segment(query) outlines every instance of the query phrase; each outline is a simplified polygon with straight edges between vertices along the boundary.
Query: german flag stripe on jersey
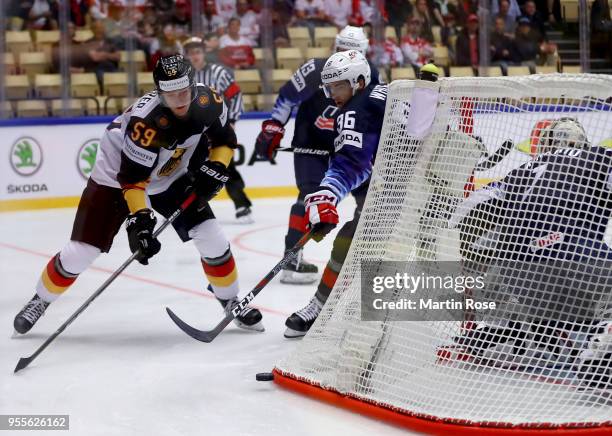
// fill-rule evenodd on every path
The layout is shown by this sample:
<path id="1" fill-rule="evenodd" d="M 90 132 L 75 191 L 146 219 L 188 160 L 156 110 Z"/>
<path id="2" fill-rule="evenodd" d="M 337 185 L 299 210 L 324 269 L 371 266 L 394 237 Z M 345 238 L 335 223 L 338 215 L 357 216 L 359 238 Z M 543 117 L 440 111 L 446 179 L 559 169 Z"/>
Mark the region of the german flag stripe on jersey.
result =
<path id="1" fill-rule="evenodd" d="M 230 287 L 238 278 L 235 262 L 230 250 L 229 250 L 222 256 L 213 259 L 207 258 L 202 260 L 202 265 L 205 273 L 208 279 L 213 286 L 222 287 Z"/>
<path id="2" fill-rule="evenodd" d="M 297 215 L 293 214 L 290 215 L 289 224 L 289 228 L 297 231 L 302 233 L 306 233 L 306 221 L 304 216 Z"/>
<path id="3" fill-rule="evenodd" d="M 324 270 L 321 281 L 321 283 L 330 289 L 334 289 L 333 288 L 338 277 L 338 273 L 332 270 L 329 265 L 327 265 Z"/>
<path id="4" fill-rule="evenodd" d="M 41 278 L 43 284 L 48 291 L 55 294 L 62 294 L 68 287 L 72 285 L 78 276 L 67 272 L 62 268 L 59 259 L 59 254 L 51 259 L 42 273 Z"/>

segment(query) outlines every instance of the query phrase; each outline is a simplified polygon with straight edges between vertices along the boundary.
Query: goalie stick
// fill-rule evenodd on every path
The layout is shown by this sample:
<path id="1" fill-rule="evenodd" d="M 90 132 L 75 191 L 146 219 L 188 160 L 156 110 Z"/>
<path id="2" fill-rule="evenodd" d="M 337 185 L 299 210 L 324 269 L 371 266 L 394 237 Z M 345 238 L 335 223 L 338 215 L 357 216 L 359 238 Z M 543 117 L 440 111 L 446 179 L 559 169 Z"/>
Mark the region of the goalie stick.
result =
<path id="1" fill-rule="evenodd" d="M 476 166 L 474 170 L 477 172 L 485 171 L 490 169 L 496 165 L 508 155 L 513 148 L 514 145 L 512 140 L 508 139 L 491 155 L 487 157 L 487 159 Z"/>
<path id="2" fill-rule="evenodd" d="M 166 311 L 174 323 L 183 331 L 188 335 L 197 340 L 202 342 L 209 343 L 213 341 L 246 307 L 270 282 L 287 264 L 297 256 L 299 251 L 311 238 L 311 233 L 306 233 L 295 245 L 294 247 L 287 251 L 285 255 L 267 275 L 243 298 L 239 302 L 212 330 L 205 331 L 196 329 L 185 322 L 180 318 L 170 309 L 166 306 Z"/>
<path id="3" fill-rule="evenodd" d="M 22 357 L 15 368 L 14 374 L 25 368 L 52 342 L 93 302 L 139 255 L 139 251 L 134 253 L 116 270 L 112 274 L 70 317 L 30 356 L 26 358 Z M 156 237 L 178 218 L 178 216 L 198 197 L 193 193 L 188 196 L 174 213 L 163 223 L 155 230 L 153 236 Z"/>

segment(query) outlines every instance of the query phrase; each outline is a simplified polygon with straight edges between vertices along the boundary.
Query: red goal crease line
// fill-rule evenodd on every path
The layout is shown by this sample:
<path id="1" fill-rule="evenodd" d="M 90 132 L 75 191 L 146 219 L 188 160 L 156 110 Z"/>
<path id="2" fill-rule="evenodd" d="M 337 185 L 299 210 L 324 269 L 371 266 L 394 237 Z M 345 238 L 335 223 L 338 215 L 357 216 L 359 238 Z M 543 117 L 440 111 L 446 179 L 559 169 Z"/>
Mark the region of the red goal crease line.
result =
<path id="1" fill-rule="evenodd" d="M 612 422 L 600 423 L 582 423 L 557 425 L 544 423 L 535 424 L 531 427 L 525 426 L 512 426 L 502 423 L 477 423 L 453 422 L 432 416 L 422 416 L 383 405 L 375 404 L 352 396 L 346 395 L 285 375 L 276 368 L 273 370 L 275 383 L 284 388 L 295 392 L 362 415 L 415 431 L 436 435 L 477 436 L 542 436 L 546 435 L 573 436 L 610 436 L 612 432 Z"/>

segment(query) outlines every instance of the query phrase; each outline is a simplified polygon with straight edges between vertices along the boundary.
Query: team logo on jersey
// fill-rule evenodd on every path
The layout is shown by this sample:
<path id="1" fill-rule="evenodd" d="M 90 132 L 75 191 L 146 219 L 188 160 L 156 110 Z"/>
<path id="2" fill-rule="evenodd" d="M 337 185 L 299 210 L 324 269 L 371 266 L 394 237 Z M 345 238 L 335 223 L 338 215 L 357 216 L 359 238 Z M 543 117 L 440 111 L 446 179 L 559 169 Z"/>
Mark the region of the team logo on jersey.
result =
<path id="1" fill-rule="evenodd" d="M 530 244 L 530 248 L 532 252 L 536 252 L 543 249 L 551 246 L 558 243 L 562 242 L 564 238 L 564 234 L 560 232 L 552 232 L 544 236 L 536 239 Z"/>
<path id="2" fill-rule="evenodd" d="M 169 121 L 167 117 L 163 115 L 157 119 L 157 125 L 161 128 L 167 128 L 169 125 Z"/>
<path id="3" fill-rule="evenodd" d="M 159 177 L 166 177 L 171 175 L 179 166 L 181 162 L 183 154 L 186 152 L 187 148 L 179 148 L 174 151 L 174 153 L 171 158 L 162 166 L 158 172 Z"/>
<path id="4" fill-rule="evenodd" d="M 42 165 L 43 158 L 42 149 L 38 142 L 34 139 L 30 137 L 21 137 L 15 141 L 10 151 L 10 162 L 14 171 L 20 175 L 25 176 L 30 176 L 37 172 Z"/>
<path id="5" fill-rule="evenodd" d="M 209 97 L 206 95 L 200 95 L 197 101 L 199 106 L 204 107 L 208 106 L 210 102 Z"/>
<path id="6" fill-rule="evenodd" d="M 100 140 L 96 138 L 97 139 L 91 139 L 85 142 L 80 148 L 77 155 L 77 167 L 80 174 L 84 179 L 88 179 L 90 176 L 95 164 L 97 153 L 99 146 Z"/>
<path id="7" fill-rule="evenodd" d="M 326 130 L 333 131 L 334 125 L 334 116 L 338 109 L 336 106 L 328 105 L 325 109 L 320 116 L 318 116 L 314 123 L 316 127 L 322 130 Z"/>

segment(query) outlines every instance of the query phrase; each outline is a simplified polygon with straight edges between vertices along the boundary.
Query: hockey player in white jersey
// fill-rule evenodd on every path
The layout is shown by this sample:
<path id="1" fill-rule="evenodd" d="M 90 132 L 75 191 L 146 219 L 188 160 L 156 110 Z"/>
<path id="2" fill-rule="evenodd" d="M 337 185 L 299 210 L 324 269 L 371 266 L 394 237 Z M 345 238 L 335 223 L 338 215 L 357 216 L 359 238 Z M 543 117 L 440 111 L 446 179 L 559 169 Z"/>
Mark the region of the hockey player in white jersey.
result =
<path id="1" fill-rule="evenodd" d="M 156 219 L 152 209 L 166 217 L 170 216 L 194 190 L 198 199 L 172 223 L 182 241 L 192 240 L 199 254 L 204 272 L 210 283 L 209 288 L 227 312 L 236 305 L 239 288 L 236 266 L 229 244 L 208 203 L 219 191 L 227 179 L 227 167 L 231 160 L 236 143 L 235 132 L 228 122 L 228 110 L 222 97 L 209 87 L 195 83 L 192 66 L 180 54 L 160 58 L 153 72 L 156 90 L 143 96 L 108 125 L 101 142 L 94 169 L 80 200 L 69 242 L 46 265 L 36 286 L 36 294 L 15 317 L 14 326 L 18 333 L 27 333 L 51 304 L 72 285 L 79 275 L 103 252 L 108 252 L 115 236 L 125 220 L 131 252 L 140 252 L 138 262 L 147 265 L 149 259 L 160 251 L 161 244 L 153 235 Z M 235 319 L 240 327 L 263 331 L 261 313 L 255 308 L 247 308 Z"/>

